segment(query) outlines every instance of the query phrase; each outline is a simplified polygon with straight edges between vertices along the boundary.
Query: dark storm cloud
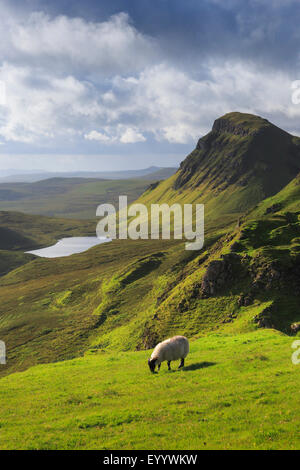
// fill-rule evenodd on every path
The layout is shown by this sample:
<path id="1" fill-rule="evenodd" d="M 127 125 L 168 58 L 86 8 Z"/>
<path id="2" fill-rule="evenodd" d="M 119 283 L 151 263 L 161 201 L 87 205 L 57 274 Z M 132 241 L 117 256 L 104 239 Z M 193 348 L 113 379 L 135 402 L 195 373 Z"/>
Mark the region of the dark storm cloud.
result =
<path id="1" fill-rule="evenodd" d="M 193 66 L 205 58 L 212 56 L 216 57 L 239 58 L 253 60 L 270 67 L 285 67 L 295 71 L 299 65 L 299 56 L 300 36 L 299 32 L 300 16 L 300 3 L 295 0 L 246 0 L 242 1 L 192 0 L 110 0 L 93 1 L 89 0 L 83 2 L 71 0 L 50 1 L 26 0 L 14 0 L 11 4 L 29 10 L 41 9 L 51 15 L 62 14 L 73 17 L 79 16 L 91 21 L 103 21 L 120 12 L 127 12 L 136 28 L 143 33 L 158 38 L 166 56 L 174 61 L 189 62 Z"/>

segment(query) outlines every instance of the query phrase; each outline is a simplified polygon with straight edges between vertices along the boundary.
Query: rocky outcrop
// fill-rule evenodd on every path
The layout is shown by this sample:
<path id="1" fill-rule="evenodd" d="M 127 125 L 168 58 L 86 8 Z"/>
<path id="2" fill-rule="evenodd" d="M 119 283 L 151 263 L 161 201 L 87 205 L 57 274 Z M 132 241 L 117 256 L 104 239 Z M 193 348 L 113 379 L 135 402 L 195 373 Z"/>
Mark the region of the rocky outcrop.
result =
<path id="1" fill-rule="evenodd" d="M 240 294 L 240 295 L 238 299 L 238 305 L 239 307 L 244 306 L 248 306 L 252 304 L 254 300 L 254 296 L 252 292 L 248 292 L 250 293 L 242 294 L 244 293 Z"/>
<path id="2" fill-rule="evenodd" d="M 153 191 L 160 183 L 160 181 L 156 181 L 156 182 L 150 184 L 146 190 L 147 191 Z"/>
<path id="3" fill-rule="evenodd" d="M 281 211 L 282 205 L 280 203 L 276 203 L 266 209 L 265 214 L 265 215 L 278 212 L 280 209 Z"/>
<path id="4" fill-rule="evenodd" d="M 207 149 L 207 145 L 204 140 L 203 138 L 200 138 L 197 143 L 196 148 L 198 150 L 205 150 Z"/>
<path id="5" fill-rule="evenodd" d="M 240 264 L 240 256 L 235 253 L 229 253 L 231 254 L 222 255 L 221 259 L 212 261 L 209 264 L 203 277 L 201 286 L 202 296 L 206 297 L 214 295 L 231 279 L 233 278 L 234 267 Z"/>
<path id="6" fill-rule="evenodd" d="M 256 258 L 252 263 L 250 269 L 250 274 L 252 281 L 252 288 L 255 290 L 263 288 L 267 290 L 280 286 L 283 287 L 282 283 L 284 281 L 282 272 L 283 268 L 278 261 L 273 261 L 268 263 L 262 258 Z"/>
<path id="7" fill-rule="evenodd" d="M 258 327 L 263 328 L 275 328 L 274 319 L 275 306 L 271 305 L 263 310 L 260 314 L 256 315 L 253 319 L 256 324 L 257 322 Z"/>
<path id="8" fill-rule="evenodd" d="M 216 132 L 223 132 L 230 133 L 236 135 L 242 136 L 243 137 L 247 136 L 251 134 L 254 135 L 258 132 L 246 127 L 233 124 L 231 120 L 223 117 L 220 118 L 215 120 L 213 125 L 212 130 Z"/>

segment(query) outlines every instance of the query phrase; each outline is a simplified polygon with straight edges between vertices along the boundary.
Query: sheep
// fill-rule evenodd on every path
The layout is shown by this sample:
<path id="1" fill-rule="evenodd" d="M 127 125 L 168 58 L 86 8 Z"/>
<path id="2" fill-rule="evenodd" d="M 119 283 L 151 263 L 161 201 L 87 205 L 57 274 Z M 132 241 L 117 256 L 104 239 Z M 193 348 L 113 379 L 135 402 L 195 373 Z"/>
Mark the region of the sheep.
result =
<path id="1" fill-rule="evenodd" d="M 157 366 L 159 371 L 162 362 L 167 361 L 168 366 L 168 370 L 171 370 L 170 363 L 175 360 L 181 359 L 179 367 L 180 368 L 184 367 L 184 361 L 189 352 L 189 343 L 187 338 L 183 336 L 175 336 L 158 344 L 153 351 L 151 356 L 148 360 L 148 365 L 152 373 L 156 372 L 155 371 L 155 367 Z"/>

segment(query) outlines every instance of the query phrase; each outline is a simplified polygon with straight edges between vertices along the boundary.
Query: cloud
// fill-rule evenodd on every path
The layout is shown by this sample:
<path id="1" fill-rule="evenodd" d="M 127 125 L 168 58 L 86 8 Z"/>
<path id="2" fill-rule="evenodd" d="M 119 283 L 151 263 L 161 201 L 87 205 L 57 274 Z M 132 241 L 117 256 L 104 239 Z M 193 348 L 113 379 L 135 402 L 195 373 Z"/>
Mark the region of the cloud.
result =
<path id="1" fill-rule="evenodd" d="M 111 142 L 111 138 L 106 135 L 95 130 L 94 130 L 84 135 L 84 138 L 88 140 L 93 140 L 105 143 Z"/>
<path id="2" fill-rule="evenodd" d="M 81 134 L 81 128 L 101 114 L 101 104 L 97 100 L 97 91 L 92 85 L 73 76 L 60 77 L 40 73 L 38 81 L 35 77 L 34 71 L 29 67 L 20 67 L 6 63 L 0 67 L 0 79 L 6 83 L 6 105 L 1 107 L 0 135 L 8 141 L 31 143 L 41 143 L 54 140 L 58 138 L 69 139 Z"/>
<path id="3" fill-rule="evenodd" d="M 284 71 L 275 74 L 268 69 L 259 68 L 253 63 L 239 61 L 211 60 L 206 65 L 204 77 L 196 79 L 187 71 L 164 64 L 148 68 L 135 77 L 124 78 L 120 77 L 115 77 L 112 88 L 117 104 L 112 119 L 119 121 L 125 118 L 127 122 L 134 126 L 138 126 L 141 132 L 152 133 L 156 140 L 182 144 L 195 141 L 201 135 L 209 130 L 215 118 L 229 111 L 236 110 L 260 114 L 278 123 L 289 125 L 290 121 L 300 116 L 300 107 L 293 104 L 291 98 L 291 77 Z"/>
<path id="4" fill-rule="evenodd" d="M 113 16 L 106 21 L 100 22 L 89 22 L 81 18 L 72 18 L 61 15 L 52 18 L 42 12 L 34 12 L 21 20 L 13 16 L 5 17 L 3 21 L 4 26 L 0 46 L 0 57 L 17 64 L 35 67 L 49 70 L 50 66 L 55 66 L 57 73 L 81 73 L 107 77 L 130 70 L 134 71 L 140 70 L 151 62 L 151 60 L 156 60 L 159 53 L 157 45 L 155 40 L 142 34 L 131 25 L 128 15 L 122 12 Z"/>
<path id="5" fill-rule="evenodd" d="M 143 135 L 143 134 L 132 128 L 127 128 L 125 132 L 122 135 L 120 139 L 120 142 L 125 143 L 131 143 L 144 142 L 147 140 L 146 139 Z"/>
<path id="6" fill-rule="evenodd" d="M 174 144 L 192 143 L 209 130 L 215 118 L 229 111 L 236 110 L 260 114 L 288 129 L 300 132 L 293 121 L 300 116 L 300 107 L 292 103 L 291 77 L 286 73 L 280 71 L 275 75 L 267 69 L 258 68 L 251 63 L 218 61 L 211 60 L 206 66 L 205 77 L 196 79 L 187 71 L 165 64 L 149 67 L 132 77 L 117 76 L 108 83 L 105 93 L 91 82 L 71 76 L 59 77 L 40 73 L 38 81 L 30 67 L 19 67 L 5 63 L 0 69 L 0 79 L 6 82 L 6 106 L 1 106 L 0 136 L 9 142 L 22 142 L 28 144 L 49 145 L 53 142 L 93 142 L 106 146 L 142 142 L 146 142 L 145 134 L 158 142 L 165 141 Z"/>
<path id="7" fill-rule="evenodd" d="M 0 81 L 6 86 L 6 102 L 1 105 L 0 134 L 6 141 L 37 145 L 51 145 L 51 142 L 78 139 L 108 144 L 118 140 L 124 143 L 144 141 L 142 134 L 134 130 L 124 131 L 124 136 L 112 137 L 102 133 L 95 134 L 89 130 L 114 124 L 114 133 L 119 132 L 119 126 L 128 127 L 125 122 L 119 121 L 120 114 L 117 101 L 112 90 L 108 89 L 115 75 L 127 73 L 137 73 L 142 70 L 157 57 L 157 49 L 154 40 L 137 31 L 131 24 L 127 14 L 121 12 L 102 22 L 89 22 L 81 18 L 70 18 L 62 15 L 52 18 L 41 12 L 31 14 L 24 18 L 12 15 L 5 9 L 3 16 L 3 28 L 0 32 L 0 57 L 2 61 L 0 68 Z"/>
<path id="8" fill-rule="evenodd" d="M 126 144 L 129 143 L 145 142 L 146 138 L 136 129 L 132 128 L 128 128 L 124 130 L 124 126 L 118 124 L 115 128 L 111 128 L 107 127 L 106 129 L 109 134 L 104 134 L 95 130 L 93 130 L 87 134 L 84 135 L 85 139 L 93 141 L 97 141 L 103 143 L 114 143 L 118 142 Z"/>
<path id="9" fill-rule="evenodd" d="M 287 67 L 273 70 L 280 56 L 287 56 L 285 45 L 271 48 L 270 41 L 278 32 L 285 33 L 281 21 L 265 23 L 269 4 L 264 0 L 261 11 L 262 21 L 255 14 L 258 2 L 251 2 L 248 16 L 245 8 L 239 7 L 240 2 L 233 1 L 223 8 L 223 2 L 215 1 L 206 2 L 205 18 L 209 22 L 192 32 L 196 43 L 188 47 L 183 33 L 179 27 L 177 39 L 162 32 L 154 38 L 137 28 L 127 13 L 119 13 L 101 21 L 95 21 L 63 15 L 49 16 L 41 11 L 21 16 L 4 11 L 0 31 L 0 80 L 5 83 L 6 95 L 5 105 L 0 105 L 0 138 L 7 143 L 50 148 L 64 147 L 86 149 L 140 143 L 150 147 L 153 143 L 191 144 L 209 130 L 215 118 L 229 111 L 238 110 L 260 114 L 287 129 L 300 133 L 300 125 L 296 124 L 300 116 L 300 107 L 291 102 L 291 82 L 299 78 Z M 277 59 L 264 63 L 253 60 L 255 49 L 259 58 L 266 46 Z M 276 12 L 283 7 L 279 0 L 274 3 Z M 189 33 L 186 21 L 185 26 L 187 38 Z M 289 1 L 289 7 L 294 9 L 294 3 Z M 288 58 L 294 57 L 294 47 Z M 232 52 L 223 54 L 227 47 Z M 215 24 L 219 18 L 219 27 Z"/>

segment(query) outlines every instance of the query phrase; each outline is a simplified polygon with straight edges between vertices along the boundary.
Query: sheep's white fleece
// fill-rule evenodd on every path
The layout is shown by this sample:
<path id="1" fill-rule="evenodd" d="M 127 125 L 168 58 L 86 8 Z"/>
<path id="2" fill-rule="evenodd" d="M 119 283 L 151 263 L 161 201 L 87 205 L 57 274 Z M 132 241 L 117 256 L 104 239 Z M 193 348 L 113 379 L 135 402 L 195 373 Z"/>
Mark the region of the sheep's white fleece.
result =
<path id="1" fill-rule="evenodd" d="M 151 355 L 151 360 L 157 359 L 156 363 L 157 365 L 165 361 L 172 361 L 184 358 L 188 355 L 189 351 L 189 343 L 187 338 L 183 336 L 175 336 L 162 342 L 157 345 Z"/>

